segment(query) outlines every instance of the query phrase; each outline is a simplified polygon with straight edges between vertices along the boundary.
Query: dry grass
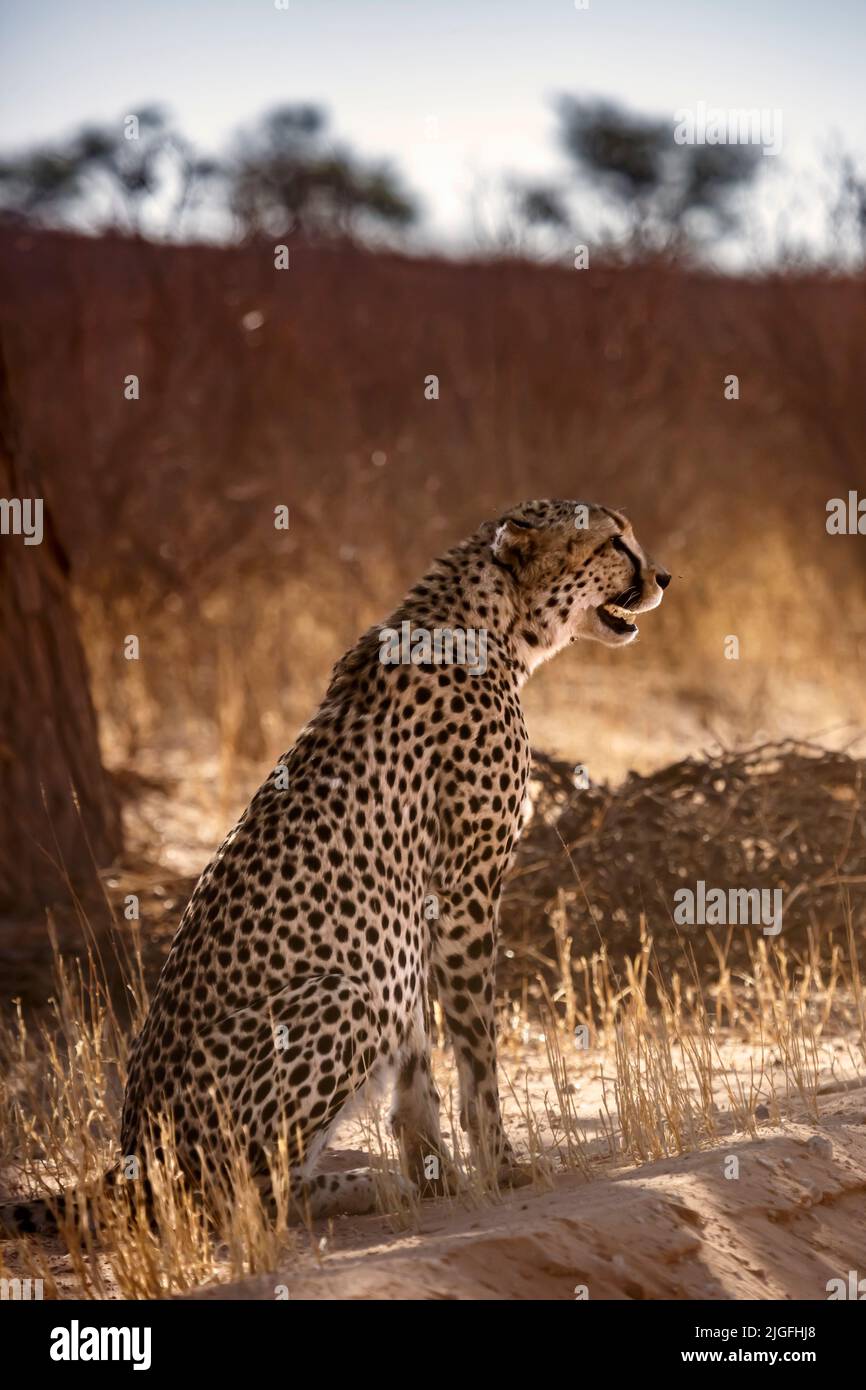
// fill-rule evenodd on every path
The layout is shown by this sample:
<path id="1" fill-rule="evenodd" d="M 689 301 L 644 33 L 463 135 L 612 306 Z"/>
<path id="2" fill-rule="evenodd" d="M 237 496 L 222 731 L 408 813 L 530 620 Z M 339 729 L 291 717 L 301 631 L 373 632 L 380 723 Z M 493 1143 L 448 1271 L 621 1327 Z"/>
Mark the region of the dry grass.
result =
<path id="1" fill-rule="evenodd" d="M 759 1124 L 777 1124 L 791 1109 L 816 1119 L 819 1091 L 861 1072 L 866 1064 L 863 995 L 853 931 L 846 960 L 815 945 L 805 967 L 788 957 L 782 945 L 757 942 L 749 975 L 734 982 L 723 953 L 713 978 L 661 982 L 653 973 L 653 945 L 648 936 L 624 972 L 614 970 L 604 951 L 575 959 L 562 952 L 564 976 L 539 1015 L 527 1017 L 513 1000 L 501 1004 L 501 1087 L 507 1126 L 535 1190 L 549 1188 L 563 1172 L 592 1177 L 667 1155 L 688 1153 L 732 1131 L 754 1135 Z M 81 1194 L 79 1213 L 63 1221 L 68 1257 L 40 1240 L 15 1242 L 5 1248 L 10 1270 L 43 1279 L 48 1296 L 157 1298 L 318 1257 L 323 1232 L 290 1223 L 284 1156 L 272 1156 L 276 1205 L 265 1207 L 239 1148 L 208 1218 L 177 1173 L 169 1131 L 158 1135 L 168 1157 L 164 1164 L 147 1164 L 153 1185 L 153 1222 L 132 1208 L 126 1187 L 101 1189 L 98 1176 L 114 1161 L 128 1042 L 91 959 L 86 974 L 59 961 L 55 995 L 48 1014 L 34 1030 L 19 1012 L 4 1022 L 0 1039 L 3 1126 L 2 1161 L 6 1183 L 30 1195 L 76 1190 Z M 366 1150 L 379 1176 L 380 1201 L 395 1231 L 417 1228 L 422 1212 L 417 1198 L 399 1184 L 399 1160 L 378 1104 L 370 1104 L 355 1121 L 348 1140 Z M 471 1168 L 459 1128 L 453 1060 L 440 1044 L 433 1055 L 443 1102 L 443 1123 L 455 1155 L 460 1184 L 447 1202 L 472 1209 L 498 1199 L 497 1185 Z M 136 1018 L 143 1007 L 137 968 L 128 978 Z"/>

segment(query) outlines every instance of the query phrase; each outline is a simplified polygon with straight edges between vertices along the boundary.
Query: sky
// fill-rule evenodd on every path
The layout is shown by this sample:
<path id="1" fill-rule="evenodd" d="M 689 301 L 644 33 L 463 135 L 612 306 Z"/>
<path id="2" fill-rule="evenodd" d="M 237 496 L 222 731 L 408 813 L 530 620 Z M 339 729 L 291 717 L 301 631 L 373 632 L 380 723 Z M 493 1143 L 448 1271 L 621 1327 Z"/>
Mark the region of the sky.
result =
<path id="1" fill-rule="evenodd" d="M 764 217 L 786 210 L 795 223 L 817 228 L 815 194 L 828 158 L 843 147 L 866 160 L 866 0 L 596 0 L 494 0 L 126 0 L 0 0 L 0 144 L 5 152 L 70 132 L 84 120 L 115 120 L 149 102 L 165 103 L 185 133 L 203 150 L 217 152 L 234 129 L 276 104 L 309 100 L 326 106 L 335 135 L 363 155 L 390 158 L 422 203 L 425 235 L 434 243 L 456 243 L 468 233 L 471 205 L 484 207 L 485 192 L 503 173 L 535 181 L 559 177 L 566 167 L 556 144 L 552 99 L 559 93 L 615 99 L 636 110 L 672 118 L 680 107 L 758 108 L 782 112 L 782 153 L 765 159 Z"/>

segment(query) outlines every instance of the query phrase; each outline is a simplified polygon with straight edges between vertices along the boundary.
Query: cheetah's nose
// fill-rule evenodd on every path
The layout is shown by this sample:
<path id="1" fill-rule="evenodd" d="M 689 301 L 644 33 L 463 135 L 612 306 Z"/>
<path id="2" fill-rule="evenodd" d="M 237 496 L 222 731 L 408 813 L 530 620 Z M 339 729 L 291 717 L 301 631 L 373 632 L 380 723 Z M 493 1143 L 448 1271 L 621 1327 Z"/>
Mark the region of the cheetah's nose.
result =
<path id="1" fill-rule="evenodd" d="M 671 581 L 671 577 L 670 573 L 662 570 L 658 570 L 655 577 L 657 583 L 662 590 L 666 589 Z"/>

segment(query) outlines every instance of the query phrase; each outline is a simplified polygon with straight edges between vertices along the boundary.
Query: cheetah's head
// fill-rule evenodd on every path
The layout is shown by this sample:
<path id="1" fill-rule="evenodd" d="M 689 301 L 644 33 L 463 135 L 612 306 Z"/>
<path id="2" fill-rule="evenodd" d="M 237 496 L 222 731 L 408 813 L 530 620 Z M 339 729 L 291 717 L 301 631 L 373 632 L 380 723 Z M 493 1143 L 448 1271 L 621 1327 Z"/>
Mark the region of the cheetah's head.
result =
<path id="1" fill-rule="evenodd" d="M 617 647 L 633 642 L 639 631 L 633 615 L 658 607 L 672 576 L 655 564 L 643 550 L 624 514 L 595 504 L 547 500 L 528 502 L 511 509 L 493 527 L 491 550 L 494 563 L 510 571 L 519 592 L 521 608 L 546 655 L 581 637 Z"/>

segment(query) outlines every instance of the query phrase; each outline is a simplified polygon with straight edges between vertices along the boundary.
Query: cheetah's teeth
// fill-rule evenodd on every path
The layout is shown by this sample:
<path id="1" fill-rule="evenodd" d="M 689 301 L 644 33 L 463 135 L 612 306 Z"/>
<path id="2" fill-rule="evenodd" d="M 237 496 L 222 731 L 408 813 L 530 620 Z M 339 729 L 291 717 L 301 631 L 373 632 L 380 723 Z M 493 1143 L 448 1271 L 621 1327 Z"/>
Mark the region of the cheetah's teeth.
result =
<path id="1" fill-rule="evenodd" d="M 597 611 L 602 622 L 609 628 L 620 635 L 628 633 L 633 634 L 637 632 L 637 625 L 633 620 L 632 612 L 611 601 L 600 605 Z"/>

